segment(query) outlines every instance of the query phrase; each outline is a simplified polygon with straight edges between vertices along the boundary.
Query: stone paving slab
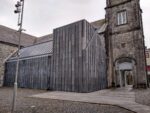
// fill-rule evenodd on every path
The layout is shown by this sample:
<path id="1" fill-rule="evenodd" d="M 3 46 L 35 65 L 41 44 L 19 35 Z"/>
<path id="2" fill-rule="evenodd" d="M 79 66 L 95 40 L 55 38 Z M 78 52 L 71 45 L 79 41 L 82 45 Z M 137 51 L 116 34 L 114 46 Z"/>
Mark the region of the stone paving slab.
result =
<path id="1" fill-rule="evenodd" d="M 101 104 L 106 104 L 119 106 L 135 112 L 138 113 L 150 113 L 150 107 L 145 105 L 139 104 L 135 102 L 135 93 L 134 91 L 118 90 L 103 90 L 99 91 L 90 93 L 81 93 L 65 92 L 58 92 L 60 91 L 50 92 L 44 93 L 31 96 L 32 97 L 39 98 L 43 98 L 59 100 L 75 101 L 80 102 L 92 103 Z"/>

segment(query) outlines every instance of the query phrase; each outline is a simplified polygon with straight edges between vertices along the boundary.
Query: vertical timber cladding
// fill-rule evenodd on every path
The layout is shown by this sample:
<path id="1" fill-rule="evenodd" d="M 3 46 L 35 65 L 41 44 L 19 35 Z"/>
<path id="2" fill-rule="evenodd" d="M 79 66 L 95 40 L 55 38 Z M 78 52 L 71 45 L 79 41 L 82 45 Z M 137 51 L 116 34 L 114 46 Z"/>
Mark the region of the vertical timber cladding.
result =
<path id="1" fill-rule="evenodd" d="M 47 89 L 48 87 L 48 82 L 50 74 L 51 68 L 51 56 L 43 56 L 45 57 L 33 58 L 20 60 L 19 67 L 18 82 L 18 87 L 22 88 L 26 88 L 41 89 Z M 14 60 L 9 60 L 11 61 L 7 61 L 5 65 L 5 71 L 4 86 L 13 86 L 15 77 L 16 63 L 16 61 Z"/>
<path id="2" fill-rule="evenodd" d="M 53 46 L 52 67 L 52 73 L 50 78 L 51 83 L 50 88 L 53 90 L 65 91 L 80 92 L 89 92 L 99 90 L 105 88 L 106 88 L 107 84 L 106 75 L 106 65 L 105 46 L 103 41 L 103 37 L 101 37 L 96 33 L 94 28 L 87 22 L 87 21 L 83 20 L 63 27 L 58 28 L 54 30 L 54 42 Z"/>
<path id="3" fill-rule="evenodd" d="M 102 89 L 105 89 L 107 86 L 106 66 L 106 57 L 105 42 L 104 37 L 103 35 L 99 35 L 95 29 L 93 29 L 93 26 L 86 22 L 86 45 L 84 49 L 83 50 L 83 59 L 84 75 L 85 83 L 84 85 L 86 89 L 86 91 L 90 92 Z"/>

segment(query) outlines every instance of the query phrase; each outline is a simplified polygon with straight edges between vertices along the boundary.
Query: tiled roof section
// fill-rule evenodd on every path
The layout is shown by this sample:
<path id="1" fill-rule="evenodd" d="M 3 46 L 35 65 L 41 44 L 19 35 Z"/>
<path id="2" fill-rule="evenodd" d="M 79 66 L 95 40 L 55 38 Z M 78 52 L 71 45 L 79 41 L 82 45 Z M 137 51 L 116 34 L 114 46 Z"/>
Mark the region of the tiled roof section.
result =
<path id="1" fill-rule="evenodd" d="M 52 41 L 53 39 L 53 34 L 49 34 L 44 36 L 43 36 L 36 39 L 35 44 L 41 43 L 49 41 Z"/>
<path id="2" fill-rule="evenodd" d="M 19 37 L 19 32 L 16 32 L 18 31 L 4 26 L 0 25 L 0 41 L 3 42 L 12 44 L 17 45 L 18 45 L 19 38 L 18 35 Z M 36 37 L 29 35 L 25 33 L 22 33 L 21 42 L 21 46 L 27 46 L 32 45 L 35 41 Z"/>
<path id="3" fill-rule="evenodd" d="M 53 41 L 50 41 L 48 42 L 37 44 L 30 46 L 24 48 L 20 50 L 20 58 L 23 59 L 21 58 L 26 58 L 38 56 L 49 54 L 52 54 L 53 46 Z M 8 60 L 12 60 L 11 59 L 13 60 L 17 58 L 15 57 L 16 55 L 16 54 L 12 56 L 13 57 Z"/>
<path id="4" fill-rule="evenodd" d="M 99 20 L 91 23 L 93 26 L 94 27 L 98 30 L 98 33 L 104 33 L 106 30 L 107 24 L 105 20 L 106 19 L 101 19 L 103 20 Z"/>

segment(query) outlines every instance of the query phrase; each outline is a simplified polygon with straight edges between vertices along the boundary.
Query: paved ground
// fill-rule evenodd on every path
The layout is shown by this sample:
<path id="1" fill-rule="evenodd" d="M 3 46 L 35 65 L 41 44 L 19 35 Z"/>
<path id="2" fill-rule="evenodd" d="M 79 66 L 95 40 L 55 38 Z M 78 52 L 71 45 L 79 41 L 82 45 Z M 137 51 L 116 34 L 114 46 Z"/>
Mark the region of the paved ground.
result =
<path id="1" fill-rule="evenodd" d="M 40 90 L 22 89 L 18 89 L 17 103 L 16 112 L 14 113 L 135 113 L 128 110 L 115 106 L 109 105 L 91 104 L 89 103 L 75 102 L 60 100 L 47 99 L 37 98 L 30 98 L 31 95 L 42 94 L 48 93 L 45 91 Z M 12 88 L 0 88 L 0 113 L 10 113 L 12 100 L 12 92 L 13 94 Z M 64 94 L 66 93 L 61 93 Z M 61 94 L 60 92 L 59 94 Z"/>
<path id="2" fill-rule="evenodd" d="M 110 89 L 108 90 L 104 90 L 86 94 L 82 93 L 78 93 L 62 92 L 51 92 L 35 95 L 31 97 L 42 98 L 53 99 L 60 100 L 64 100 L 80 102 L 93 103 L 105 104 L 116 105 L 125 108 L 129 110 L 131 110 L 137 113 L 150 113 L 150 107 L 145 105 L 139 104 L 135 102 L 135 91 L 133 91 L 130 87 L 126 89 L 118 89 L 114 90 Z"/>
<path id="3" fill-rule="evenodd" d="M 150 89 L 144 90 L 146 89 L 142 89 L 140 90 L 136 90 L 135 96 L 136 100 L 136 102 L 150 106 Z"/>

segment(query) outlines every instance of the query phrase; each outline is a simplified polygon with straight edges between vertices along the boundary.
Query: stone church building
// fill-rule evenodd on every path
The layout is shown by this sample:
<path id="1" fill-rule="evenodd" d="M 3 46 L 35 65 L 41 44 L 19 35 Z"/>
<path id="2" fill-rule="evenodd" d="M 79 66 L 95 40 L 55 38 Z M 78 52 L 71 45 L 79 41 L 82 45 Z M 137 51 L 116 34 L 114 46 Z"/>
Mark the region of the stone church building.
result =
<path id="1" fill-rule="evenodd" d="M 108 50 L 109 66 L 108 77 L 110 85 L 115 84 L 113 85 L 117 85 L 120 84 L 121 86 L 125 85 L 123 80 L 122 82 L 122 79 L 126 79 L 124 75 L 125 75 L 125 73 L 130 71 L 131 76 L 132 75 L 133 79 L 133 83 L 134 87 L 138 88 L 139 87 L 145 87 L 147 84 L 147 78 L 145 68 L 146 65 L 145 54 L 144 37 L 142 19 L 142 10 L 140 7 L 140 0 L 107 0 L 106 15 L 106 20 L 108 24 L 107 30 Z"/>
<path id="2" fill-rule="evenodd" d="M 144 88 L 148 87 L 148 81 L 146 71 L 146 61 L 144 39 L 143 27 L 142 20 L 142 10 L 140 6 L 140 0 L 106 0 L 106 14 L 105 19 L 99 20 L 95 22 L 90 23 L 85 20 L 83 20 L 61 27 L 54 30 L 53 34 L 45 36 L 43 39 L 38 39 L 42 42 L 24 48 L 20 50 L 20 68 L 18 81 L 19 83 L 19 87 L 31 88 L 46 89 L 65 91 L 84 92 L 88 92 L 95 91 L 111 87 L 124 87 L 128 85 L 133 85 L 134 88 Z M 14 53 L 6 62 L 6 67 L 5 71 L 4 84 L 6 86 L 12 86 L 14 81 L 15 67 L 16 60 L 16 56 Z"/>

